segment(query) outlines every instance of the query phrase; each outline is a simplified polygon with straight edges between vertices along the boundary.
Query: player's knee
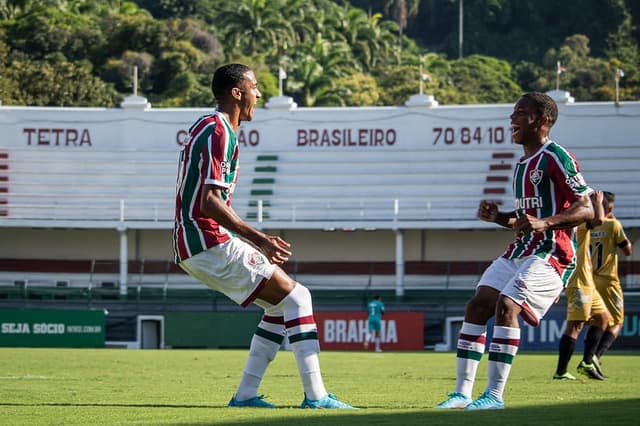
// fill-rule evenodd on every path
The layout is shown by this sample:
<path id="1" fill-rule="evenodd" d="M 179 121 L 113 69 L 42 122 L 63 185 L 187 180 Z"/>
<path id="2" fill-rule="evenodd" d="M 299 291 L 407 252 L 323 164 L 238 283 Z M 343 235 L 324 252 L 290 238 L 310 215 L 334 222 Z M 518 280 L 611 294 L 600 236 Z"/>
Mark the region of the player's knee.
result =
<path id="1" fill-rule="evenodd" d="M 582 329 L 584 323 L 580 321 L 567 321 L 565 328 L 565 330 L 563 334 L 574 339 L 577 338 L 578 335 Z"/>
<path id="2" fill-rule="evenodd" d="M 310 291 L 303 285 L 298 282 L 293 289 L 281 302 L 282 309 L 285 314 L 285 317 L 294 318 L 298 318 L 302 316 L 312 315 L 312 300 Z"/>
<path id="3" fill-rule="evenodd" d="M 465 319 L 468 321 L 479 324 L 483 324 L 487 322 L 489 318 L 495 314 L 495 300 L 493 303 L 489 303 L 485 300 L 474 297 L 466 304 L 465 309 Z"/>
<path id="4" fill-rule="evenodd" d="M 602 329 L 606 329 L 609 324 L 611 320 L 611 316 L 608 312 L 605 312 L 594 315 L 594 316 L 592 320 L 592 324 Z"/>
<path id="5" fill-rule="evenodd" d="M 302 303 L 306 304 L 310 304 L 312 299 L 311 294 L 308 288 L 303 285 L 299 283 L 298 282 L 290 294 L 294 296 L 295 299 L 300 301 Z"/>

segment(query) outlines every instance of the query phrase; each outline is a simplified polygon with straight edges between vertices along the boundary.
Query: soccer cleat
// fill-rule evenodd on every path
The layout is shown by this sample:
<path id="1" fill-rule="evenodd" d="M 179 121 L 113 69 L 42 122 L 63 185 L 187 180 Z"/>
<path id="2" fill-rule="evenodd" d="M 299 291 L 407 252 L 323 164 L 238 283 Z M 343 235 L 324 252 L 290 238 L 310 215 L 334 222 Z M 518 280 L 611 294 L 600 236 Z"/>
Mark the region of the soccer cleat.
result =
<path id="1" fill-rule="evenodd" d="M 458 392 L 452 392 L 448 394 L 448 399 L 438 404 L 437 404 L 435 408 L 444 409 L 460 409 L 464 408 L 472 402 L 472 399 Z"/>
<path id="2" fill-rule="evenodd" d="M 595 355 L 593 355 L 592 360 L 592 362 L 597 371 L 602 377 L 606 379 L 607 377 L 603 372 L 599 358 Z"/>
<path id="3" fill-rule="evenodd" d="M 243 407 L 266 408 L 276 408 L 276 406 L 264 400 L 264 395 L 261 395 L 242 401 L 237 400 L 234 395 L 228 403 L 228 407 Z"/>
<path id="4" fill-rule="evenodd" d="M 595 380 L 605 380 L 605 377 L 600 374 L 597 370 L 594 364 L 588 364 L 581 360 L 577 368 L 578 373 Z"/>
<path id="5" fill-rule="evenodd" d="M 480 397 L 472 402 L 463 409 L 468 410 L 487 410 L 504 409 L 504 401 L 499 400 L 488 392 L 484 392 Z"/>
<path id="6" fill-rule="evenodd" d="M 576 377 L 571 374 L 567 372 L 563 373 L 565 374 L 559 374 L 555 373 L 553 377 L 554 380 L 573 381 L 577 380 Z"/>
<path id="7" fill-rule="evenodd" d="M 306 397 L 306 393 L 302 403 L 301 404 L 300 408 L 321 409 L 358 409 L 340 401 L 334 394 L 329 393 L 324 397 L 317 400 L 311 400 Z"/>

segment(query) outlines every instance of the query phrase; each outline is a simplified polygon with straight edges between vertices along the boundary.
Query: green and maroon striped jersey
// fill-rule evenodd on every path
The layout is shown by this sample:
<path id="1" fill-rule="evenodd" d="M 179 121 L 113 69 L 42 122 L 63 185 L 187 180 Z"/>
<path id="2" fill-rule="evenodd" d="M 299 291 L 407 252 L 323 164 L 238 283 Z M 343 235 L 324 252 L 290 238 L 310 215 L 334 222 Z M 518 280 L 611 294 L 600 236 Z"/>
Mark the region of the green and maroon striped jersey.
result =
<path id="1" fill-rule="evenodd" d="M 554 142 L 549 140 L 534 156 L 521 159 L 516 165 L 514 173 L 513 188 L 515 199 L 515 212 L 518 217 L 527 214 L 540 218 L 552 216 L 561 212 L 582 196 L 587 195 L 592 191 L 587 185 L 580 171 L 579 165 L 573 154 Z M 502 256 L 508 259 L 514 259 L 532 255 L 536 255 L 550 263 L 558 272 L 565 284 L 575 268 L 576 254 L 576 229 L 574 227 L 519 235 L 509 246 Z"/>
<path id="2" fill-rule="evenodd" d="M 239 168 L 238 149 L 236 134 L 222 113 L 217 112 L 199 118 L 189 129 L 189 139 L 180 154 L 179 167 L 176 188 L 175 218 L 173 234 L 173 246 L 176 263 L 230 239 L 233 236 L 213 219 L 202 214 L 200 205 L 201 195 L 204 185 L 213 185 L 223 188 L 222 195 L 226 205 L 230 206 L 233 192 L 237 181 Z"/>

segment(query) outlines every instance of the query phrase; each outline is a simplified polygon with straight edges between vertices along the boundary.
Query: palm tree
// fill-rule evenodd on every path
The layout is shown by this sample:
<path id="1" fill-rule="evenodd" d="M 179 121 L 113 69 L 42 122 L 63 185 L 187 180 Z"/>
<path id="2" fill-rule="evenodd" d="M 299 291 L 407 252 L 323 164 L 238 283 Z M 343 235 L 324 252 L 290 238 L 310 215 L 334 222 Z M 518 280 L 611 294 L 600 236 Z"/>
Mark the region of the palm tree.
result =
<path id="1" fill-rule="evenodd" d="M 251 56 L 258 54 L 263 54 L 267 56 L 276 57 L 286 44 L 292 45 L 295 40 L 295 34 L 291 22 L 280 11 L 285 7 L 287 0 L 270 0 L 267 5 L 267 0 L 238 0 L 234 2 L 225 2 L 224 8 L 218 15 L 215 22 L 222 32 L 225 45 L 237 49 L 240 54 Z"/>
<path id="2" fill-rule="evenodd" d="M 0 0 L 0 18 L 5 19 L 13 19 L 18 17 L 23 14 L 27 13 L 30 9 L 33 3 L 29 0 Z"/>
<path id="3" fill-rule="evenodd" d="M 385 14 L 392 16 L 396 21 L 398 25 L 398 39 L 399 49 L 402 49 L 402 42 L 403 32 L 407 26 L 407 21 L 409 17 L 416 16 L 419 10 L 420 0 L 385 0 L 384 5 Z"/>
<path id="4" fill-rule="evenodd" d="M 356 69 L 356 63 L 352 58 L 350 47 L 345 42 L 331 42 L 323 38 L 319 33 L 313 43 L 305 43 L 298 46 L 293 54 L 293 68 L 291 74 L 291 78 L 288 83 L 288 88 L 293 90 L 301 106 L 336 105 L 344 105 L 344 99 L 336 89 L 336 79 L 345 76 Z"/>

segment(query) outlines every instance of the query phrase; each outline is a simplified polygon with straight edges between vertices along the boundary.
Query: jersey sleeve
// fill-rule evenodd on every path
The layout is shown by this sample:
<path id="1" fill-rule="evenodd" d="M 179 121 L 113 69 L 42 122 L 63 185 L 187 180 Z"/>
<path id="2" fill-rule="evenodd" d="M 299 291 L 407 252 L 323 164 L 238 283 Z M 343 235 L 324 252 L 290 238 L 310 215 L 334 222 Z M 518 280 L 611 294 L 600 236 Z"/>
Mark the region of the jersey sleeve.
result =
<path id="1" fill-rule="evenodd" d="M 570 203 L 574 202 L 583 196 L 591 194 L 594 190 L 589 187 L 580 171 L 580 167 L 578 161 L 572 154 L 567 151 L 563 151 L 555 157 L 555 165 L 552 169 L 551 175 L 553 180 L 564 199 Z"/>
<path id="2" fill-rule="evenodd" d="M 230 165 L 230 159 L 227 158 L 227 149 L 229 142 L 229 138 L 224 125 L 221 123 L 216 123 L 216 125 L 207 141 L 203 146 L 206 152 L 203 152 L 203 168 L 204 184 L 213 185 L 229 190 L 231 184 L 227 180 L 225 176 L 229 173 Z"/>
<path id="3" fill-rule="evenodd" d="M 627 240 L 627 237 L 622 226 L 620 222 L 616 219 L 613 223 L 613 229 L 614 239 L 616 243 L 616 246 L 618 246 Z"/>

